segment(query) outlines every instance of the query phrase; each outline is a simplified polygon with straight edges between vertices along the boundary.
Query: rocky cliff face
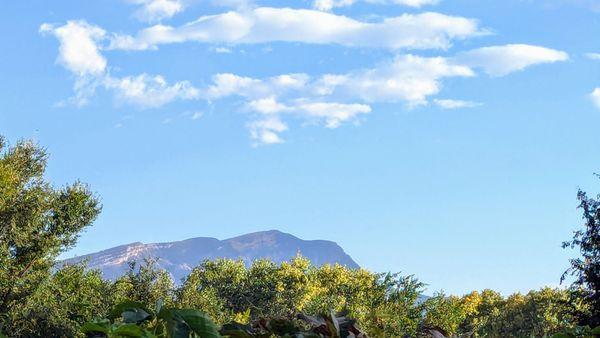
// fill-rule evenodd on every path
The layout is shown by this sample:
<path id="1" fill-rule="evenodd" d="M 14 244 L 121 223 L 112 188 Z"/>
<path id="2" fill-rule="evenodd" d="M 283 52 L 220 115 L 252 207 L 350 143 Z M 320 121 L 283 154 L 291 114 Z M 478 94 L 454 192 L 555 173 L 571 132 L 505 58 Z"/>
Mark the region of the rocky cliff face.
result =
<path id="1" fill-rule="evenodd" d="M 219 240 L 214 238 L 202 237 L 175 242 L 146 244 L 138 242 L 120 246 L 87 255 L 64 260 L 60 264 L 71 264 L 86 260 L 90 268 L 101 270 L 105 278 L 114 279 L 121 275 L 127 270 L 129 261 L 141 262 L 146 258 L 157 258 L 159 267 L 168 271 L 177 283 L 190 272 L 192 268 L 205 259 L 211 260 L 220 258 L 241 259 L 248 265 L 257 259 L 266 258 L 278 263 L 292 259 L 299 253 L 316 265 L 339 263 L 350 268 L 359 268 L 358 264 L 338 245 L 334 242 L 321 240 L 303 240 L 289 234 L 274 230 L 252 233 L 224 240 Z"/>

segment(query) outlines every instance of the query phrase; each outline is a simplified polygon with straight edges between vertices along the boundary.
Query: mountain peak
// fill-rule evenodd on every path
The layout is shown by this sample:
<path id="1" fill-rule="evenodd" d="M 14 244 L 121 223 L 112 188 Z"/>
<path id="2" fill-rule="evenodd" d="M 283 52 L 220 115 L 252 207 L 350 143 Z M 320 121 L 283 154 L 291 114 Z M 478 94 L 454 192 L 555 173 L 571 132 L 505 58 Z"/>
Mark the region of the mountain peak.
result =
<path id="1" fill-rule="evenodd" d="M 338 245 L 334 242 L 321 240 L 304 240 L 290 234 L 276 230 L 268 230 L 246 234 L 223 240 L 207 237 L 199 237 L 173 242 L 154 243 L 146 244 L 139 242 L 119 246 L 98 252 L 65 260 L 60 264 L 72 264 L 87 260 L 89 268 L 100 269 L 106 278 L 115 279 L 127 271 L 129 261 L 141 262 L 145 259 L 150 258 L 158 259 L 157 265 L 170 273 L 176 283 L 184 277 L 196 266 L 204 260 L 210 260 L 222 258 L 241 259 L 248 266 L 257 259 L 269 259 L 277 263 L 291 260 L 299 253 L 316 265 L 339 263 L 350 268 L 359 268 L 358 264 Z"/>

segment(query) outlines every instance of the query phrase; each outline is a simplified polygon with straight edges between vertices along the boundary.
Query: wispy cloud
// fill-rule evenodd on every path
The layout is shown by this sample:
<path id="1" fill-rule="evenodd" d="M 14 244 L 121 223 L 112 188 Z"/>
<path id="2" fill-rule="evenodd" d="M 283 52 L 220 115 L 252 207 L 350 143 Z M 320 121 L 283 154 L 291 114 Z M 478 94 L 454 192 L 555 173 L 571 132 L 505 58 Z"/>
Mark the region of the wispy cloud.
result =
<path id="1" fill-rule="evenodd" d="M 142 108 L 154 108 L 165 104 L 177 99 L 198 99 L 199 91 L 186 81 L 170 84 L 160 75 L 154 76 L 143 74 L 136 76 L 115 77 L 110 75 L 106 59 L 101 53 L 98 45 L 106 36 L 106 32 L 97 26 L 91 25 L 84 21 L 70 21 L 62 26 L 56 26 L 44 24 L 40 27 L 40 31 L 45 34 L 52 34 L 58 39 L 60 44 L 57 62 L 73 73 L 77 77 L 74 87 L 75 97 L 70 100 L 77 105 L 86 104 L 89 98 L 95 94 L 96 89 L 100 87 L 114 91 L 117 98 L 125 102 L 131 103 Z"/>
<path id="2" fill-rule="evenodd" d="M 195 111 L 190 114 L 190 118 L 193 120 L 195 120 L 200 119 L 203 115 L 204 117 L 204 113 L 200 111 Z"/>
<path id="3" fill-rule="evenodd" d="M 117 97 L 123 101 L 130 103 L 142 108 L 154 108 L 162 106 L 177 99 L 182 99 L 187 100 L 200 98 L 200 94 L 199 90 L 191 85 L 188 81 L 182 81 L 172 84 L 168 84 L 164 77 L 159 75 L 151 76 L 147 74 L 143 74 L 136 76 L 129 76 L 118 78 L 107 76 L 103 82 L 105 88 L 115 90 Z"/>
<path id="4" fill-rule="evenodd" d="M 483 105 L 482 104 L 477 102 L 460 100 L 450 99 L 434 99 L 433 102 L 438 106 L 443 109 L 452 109 L 471 108 L 479 106 Z"/>
<path id="5" fill-rule="evenodd" d="M 440 0 L 314 0 L 313 7 L 319 10 L 329 11 L 334 8 L 350 6 L 357 2 L 363 1 L 367 3 L 376 4 L 388 4 L 401 5 L 410 7 L 419 8 L 426 5 L 432 5 L 437 4 Z"/>
<path id="6" fill-rule="evenodd" d="M 551 63 L 568 60 L 569 56 L 565 52 L 543 47 L 523 44 L 509 44 L 509 45 L 485 47 L 476 49 L 459 54 L 456 58 L 457 62 L 471 67 L 484 69 L 483 71 L 492 76 L 503 76 L 526 68 L 533 65 L 547 63 Z"/>
<path id="7" fill-rule="evenodd" d="M 184 3 L 180 0 L 127 0 L 131 3 L 140 6 L 139 9 L 134 12 L 134 16 L 141 21 L 148 22 L 156 22 L 167 19 L 184 10 Z"/>
<path id="8" fill-rule="evenodd" d="M 600 53 L 586 53 L 585 55 L 588 59 L 593 60 L 600 60 Z"/>
<path id="9" fill-rule="evenodd" d="M 214 15 L 204 16 L 194 21 L 178 27 L 163 25 L 157 25 L 141 30 L 136 36 L 122 35 L 114 35 L 109 48 L 128 50 L 155 49 L 159 45 L 194 41 L 205 43 L 248 44 L 276 42 L 296 42 L 312 44 L 336 44 L 355 47 L 365 47 L 399 49 L 448 49 L 454 40 L 467 38 L 484 34 L 484 30 L 480 29 L 476 20 L 436 13 L 406 14 L 400 16 L 387 18 L 377 23 L 365 22 L 344 16 L 315 10 L 303 9 L 260 7 L 245 11 L 235 11 Z"/>
<path id="10" fill-rule="evenodd" d="M 599 110 L 600 108 L 600 87 L 597 87 L 589 94 L 590 98 L 594 104 Z"/>
<path id="11" fill-rule="evenodd" d="M 102 53 L 104 43 L 114 43 L 114 37 L 101 28 L 81 20 L 59 25 L 42 24 L 40 31 L 45 34 L 52 34 L 60 41 L 57 62 L 76 76 L 73 103 L 84 104 L 99 88 L 112 92 L 117 100 L 141 108 L 156 108 L 177 100 L 204 100 L 208 102 L 229 98 L 240 99 L 249 119 L 247 126 L 256 145 L 285 142 L 281 134 L 287 131 L 292 120 L 335 128 L 371 113 L 373 103 L 401 103 L 409 107 L 433 103 L 445 109 L 455 109 L 477 106 L 476 102 L 436 98 L 447 78 L 467 78 L 476 76 L 478 69 L 493 76 L 502 76 L 538 64 L 568 60 L 567 53 L 543 47 L 528 45 L 489 46 L 461 53 L 454 57 L 427 57 L 411 54 L 400 54 L 374 66 L 336 74 L 311 75 L 303 73 L 292 73 L 260 78 L 249 77 L 231 73 L 215 74 L 208 85 L 198 88 L 188 81 L 168 82 L 163 76 L 145 74 L 122 76 L 112 76 L 106 57 Z M 229 42 L 297 41 L 320 43 L 367 44 L 368 36 L 376 46 L 422 48 L 445 48 L 453 38 L 464 37 L 480 32 L 475 22 L 462 18 L 450 17 L 434 13 L 407 15 L 383 21 L 375 26 L 348 18 L 318 11 L 268 8 L 257 8 L 249 12 L 253 21 L 247 26 L 248 13 L 230 12 L 226 14 L 206 17 L 189 25 L 178 28 L 156 25 L 129 41 L 147 47 L 190 40 Z M 301 25 L 314 16 L 325 21 L 306 27 Z M 600 103 L 600 89 L 596 89 L 592 95 L 596 103 Z M 238 27 L 248 27 L 242 33 L 235 32 Z M 398 32 L 392 31 L 390 27 L 404 27 Z M 202 115 L 194 113 L 190 118 L 195 119 Z M 459 23 L 458 27 L 450 27 L 452 22 Z M 298 16 L 293 21 L 291 14 Z"/>

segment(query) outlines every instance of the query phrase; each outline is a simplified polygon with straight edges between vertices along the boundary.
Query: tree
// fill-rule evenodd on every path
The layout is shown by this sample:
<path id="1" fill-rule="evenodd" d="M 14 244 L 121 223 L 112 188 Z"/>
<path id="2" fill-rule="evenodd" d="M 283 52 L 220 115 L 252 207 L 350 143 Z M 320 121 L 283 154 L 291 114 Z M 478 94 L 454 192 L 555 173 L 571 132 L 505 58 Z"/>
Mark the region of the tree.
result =
<path id="1" fill-rule="evenodd" d="M 112 290 L 112 282 L 103 279 L 100 270 L 89 270 L 82 264 L 64 266 L 55 272 L 52 276 L 42 283 L 37 291 L 31 296 L 20 302 L 13 304 L 9 313 L 10 317 L 7 323 L 6 331 L 13 338 L 73 337 L 77 336 L 83 324 L 97 317 L 105 317 L 114 304 L 114 294 Z"/>
<path id="2" fill-rule="evenodd" d="M 447 296 L 442 292 L 441 292 L 426 300 L 424 304 L 425 309 L 424 324 L 428 327 L 433 327 L 442 329 L 448 334 L 454 336 L 458 331 L 460 325 L 464 320 L 466 316 L 464 307 L 463 307 L 461 299 L 455 296 Z"/>
<path id="3" fill-rule="evenodd" d="M 87 186 L 78 182 L 58 189 L 53 188 L 44 178 L 47 156 L 46 150 L 30 141 L 22 141 L 11 147 L 7 147 L 4 139 L 0 137 L 0 330 L 7 317 L 7 313 L 14 303 L 32 295 L 49 276 L 57 256 L 75 244 L 80 232 L 95 220 L 101 209 L 98 199 L 91 193 Z"/>
<path id="4" fill-rule="evenodd" d="M 563 248 L 578 248 L 581 256 L 577 258 L 570 259 L 570 267 L 562 276 L 561 281 L 563 281 L 567 275 L 571 275 L 575 277 L 572 287 L 573 292 L 583 299 L 588 308 L 587 311 L 582 311 L 579 315 L 581 319 L 581 324 L 593 327 L 600 326 L 600 195 L 595 199 L 588 197 L 586 193 L 579 189 L 577 197 L 580 202 L 579 207 L 583 212 L 584 228 L 576 231 L 575 232 L 572 240 L 563 243 Z"/>
<path id="5" fill-rule="evenodd" d="M 170 306 L 174 301 L 174 287 L 173 282 L 168 272 L 157 267 L 157 259 L 146 259 L 140 264 L 134 261 L 128 262 L 129 266 L 127 273 L 117 279 L 114 284 L 113 289 L 113 294 L 116 303 L 127 300 L 139 302 L 149 307 L 155 305 L 159 300 Z"/>

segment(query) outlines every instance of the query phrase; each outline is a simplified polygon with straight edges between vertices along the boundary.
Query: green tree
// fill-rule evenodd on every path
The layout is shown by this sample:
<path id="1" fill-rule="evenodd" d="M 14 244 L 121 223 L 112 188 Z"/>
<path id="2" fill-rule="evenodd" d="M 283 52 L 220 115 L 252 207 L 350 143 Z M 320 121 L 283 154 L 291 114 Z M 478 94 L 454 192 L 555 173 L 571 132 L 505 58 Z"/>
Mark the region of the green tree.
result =
<path id="1" fill-rule="evenodd" d="M 133 261 L 128 263 L 129 267 L 127 273 L 117 279 L 113 286 L 113 295 L 116 304 L 125 301 L 132 301 L 139 302 L 148 307 L 154 306 L 159 300 L 170 307 L 175 302 L 174 286 L 170 275 L 164 270 L 157 268 L 155 259 L 146 259 L 143 263 L 139 264 Z"/>
<path id="2" fill-rule="evenodd" d="M 86 186 L 78 182 L 58 189 L 54 188 L 44 178 L 47 156 L 45 149 L 29 141 L 22 141 L 11 147 L 7 147 L 4 139 L 0 137 L 0 327 L 5 324 L 8 312 L 17 301 L 21 301 L 32 295 L 49 276 L 57 256 L 75 244 L 79 234 L 84 228 L 90 226 L 100 212 L 99 201 Z"/>
<path id="3" fill-rule="evenodd" d="M 425 312 L 424 325 L 430 327 L 436 327 L 441 329 L 451 335 L 455 335 L 458 331 L 460 325 L 464 320 L 466 316 L 464 308 L 461 299 L 455 296 L 447 296 L 443 293 L 438 293 L 433 297 L 426 300 L 424 304 Z"/>
<path id="4" fill-rule="evenodd" d="M 112 291 L 112 282 L 103 279 L 100 271 L 94 270 L 88 271 L 83 264 L 65 266 L 58 270 L 48 279 L 43 282 L 35 293 L 23 301 L 14 304 L 9 313 L 10 317 L 8 331 L 11 337 L 25 337 L 30 338 L 41 337 L 73 337 L 77 336 L 82 325 L 96 317 L 103 317 L 107 315 L 109 310 L 114 305 L 114 299 Z"/>
<path id="5" fill-rule="evenodd" d="M 579 190 L 577 196 L 580 203 L 579 207 L 583 212 L 584 225 L 583 229 L 575 231 L 572 241 L 563 242 L 563 248 L 579 248 L 580 257 L 574 258 L 570 260 L 570 267 L 562 276 L 561 281 L 563 281 L 567 275 L 571 275 L 575 277 L 572 287 L 573 293 L 583 299 L 588 307 L 587 311 L 580 312 L 581 324 L 593 327 L 600 326 L 600 195 L 595 199 L 588 197 L 586 193 Z"/>

